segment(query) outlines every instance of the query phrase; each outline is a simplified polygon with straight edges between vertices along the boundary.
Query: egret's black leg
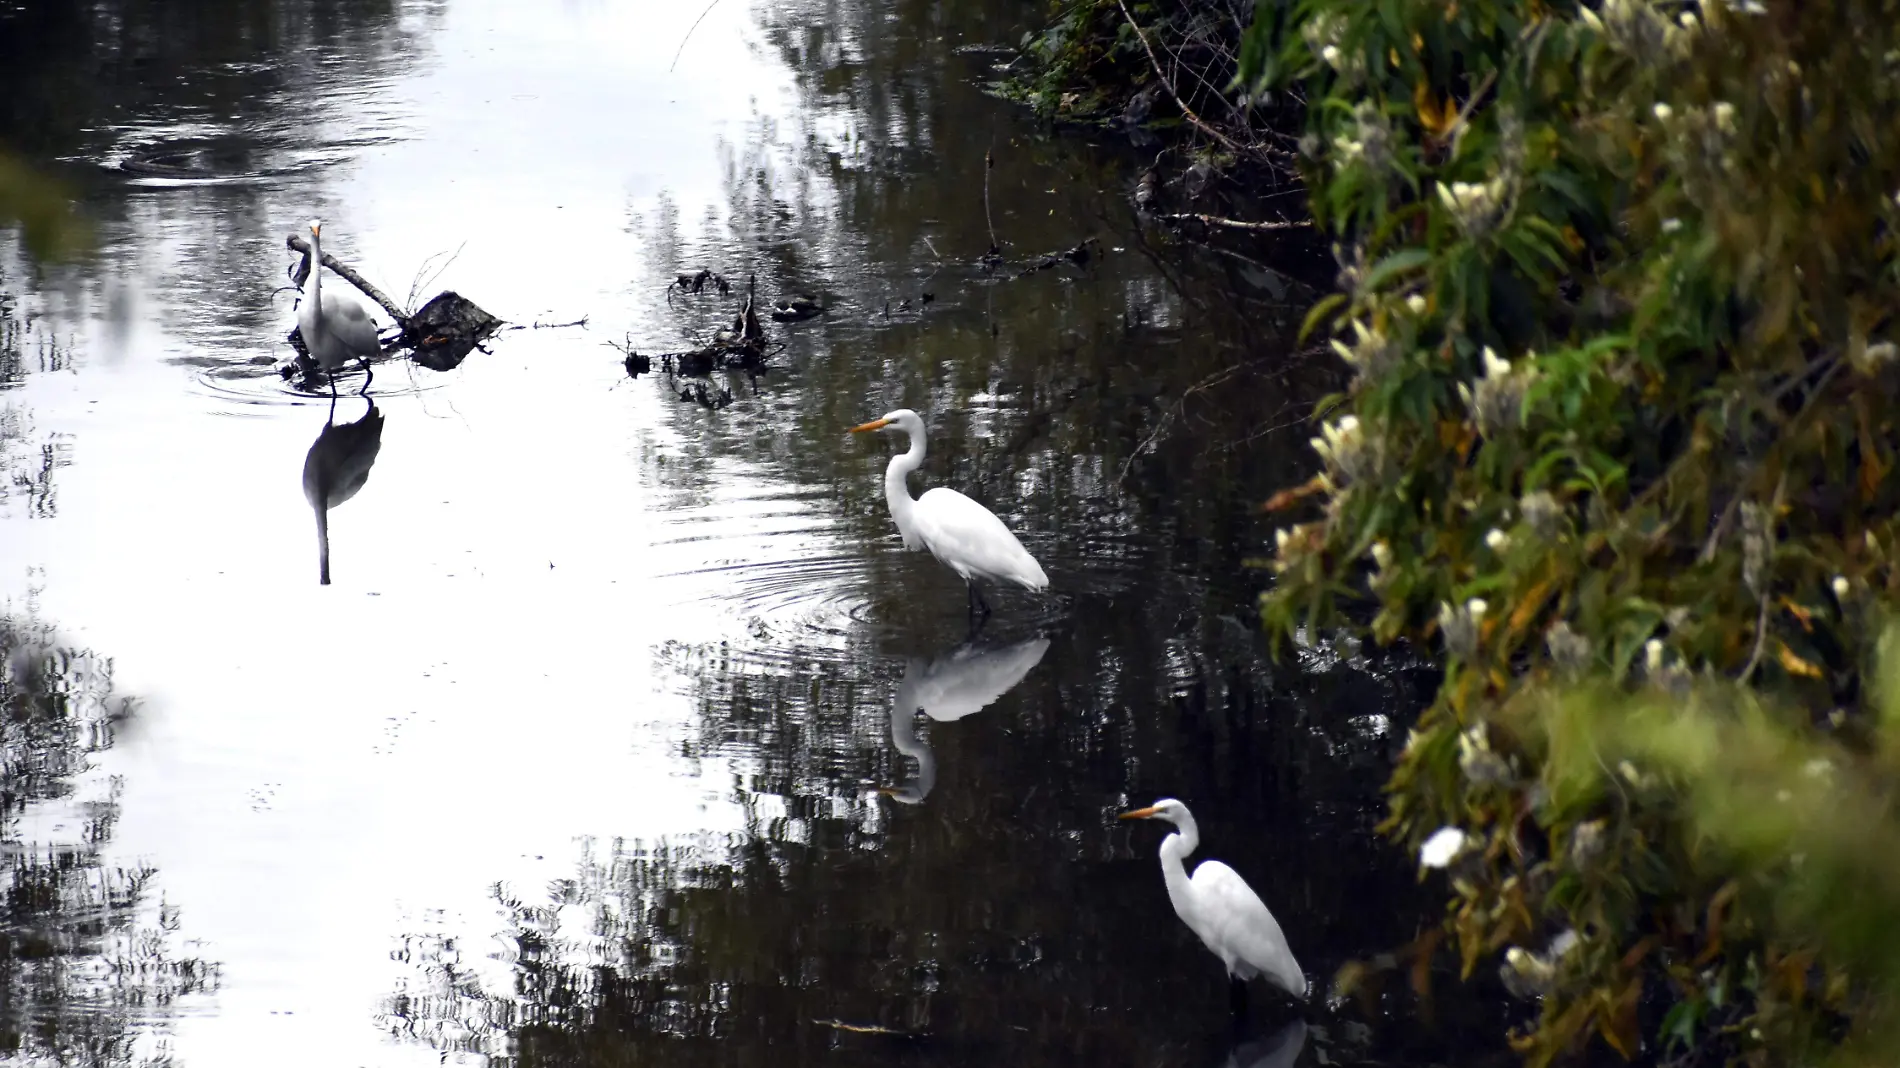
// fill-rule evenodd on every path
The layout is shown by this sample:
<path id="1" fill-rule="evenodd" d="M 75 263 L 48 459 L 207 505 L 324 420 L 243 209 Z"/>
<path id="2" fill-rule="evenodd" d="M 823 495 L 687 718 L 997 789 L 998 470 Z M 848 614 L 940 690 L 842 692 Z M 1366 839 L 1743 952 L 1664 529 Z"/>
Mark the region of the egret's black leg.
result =
<path id="1" fill-rule="evenodd" d="M 329 384 L 333 402 L 338 399 L 338 395 L 335 380 L 335 375 L 333 371 L 326 371 L 326 376 Z"/>
<path id="2" fill-rule="evenodd" d="M 359 391 L 359 396 L 366 396 L 368 390 L 373 380 L 373 369 L 367 357 L 363 357 L 362 362 L 363 368 L 365 372 L 365 381 L 362 387 Z"/>
<path id="3" fill-rule="evenodd" d="M 1246 981 L 1238 977 L 1230 977 L 1230 1002 L 1235 1024 L 1237 1028 L 1245 1025 L 1249 1012 L 1249 1001 Z"/>

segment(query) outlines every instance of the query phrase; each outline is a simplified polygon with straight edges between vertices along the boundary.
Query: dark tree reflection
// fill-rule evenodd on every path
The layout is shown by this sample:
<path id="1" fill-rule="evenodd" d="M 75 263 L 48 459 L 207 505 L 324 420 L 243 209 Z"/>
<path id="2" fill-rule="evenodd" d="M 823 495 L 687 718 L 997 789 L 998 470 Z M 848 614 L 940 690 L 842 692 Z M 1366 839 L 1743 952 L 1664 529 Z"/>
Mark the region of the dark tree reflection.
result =
<path id="1" fill-rule="evenodd" d="M 92 760 L 113 745 L 116 730 L 135 712 L 132 700 L 114 693 L 111 660 L 61 641 L 47 623 L 0 614 L 0 885 L 0 1054 L 32 1063 L 123 1065 L 163 1062 L 162 1021 L 180 998 L 216 988 L 216 966 L 176 950 L 179 915 L 155 900 L 152 867 L 117 865 L 103 856 L 119 809 L 117 783 L 96 778 Z"/>

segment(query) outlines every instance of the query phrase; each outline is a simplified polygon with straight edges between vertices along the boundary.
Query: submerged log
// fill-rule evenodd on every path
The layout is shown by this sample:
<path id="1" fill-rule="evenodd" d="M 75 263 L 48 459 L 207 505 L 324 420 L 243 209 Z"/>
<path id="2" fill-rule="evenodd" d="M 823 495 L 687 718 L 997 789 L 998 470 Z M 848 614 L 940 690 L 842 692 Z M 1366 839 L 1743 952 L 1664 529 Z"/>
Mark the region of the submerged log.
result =
<path id="1" fill-rule="evenodd" d="M 433 298 L 404 324 L 404 340 L 413 348 L 415 361 L 430 370 L 445 371 L 458 367 L 467 354 L 499 329 L 503 323 L 471 301 L 452 291 L 444 291 Z"/>

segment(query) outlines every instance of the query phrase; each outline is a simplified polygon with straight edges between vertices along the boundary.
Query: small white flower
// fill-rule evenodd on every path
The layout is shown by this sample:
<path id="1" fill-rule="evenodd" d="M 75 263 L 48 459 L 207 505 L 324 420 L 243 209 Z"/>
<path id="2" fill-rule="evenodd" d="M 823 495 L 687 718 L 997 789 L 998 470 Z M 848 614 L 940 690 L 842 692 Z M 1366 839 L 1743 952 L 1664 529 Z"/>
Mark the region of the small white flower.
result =
<path id="1" fill-rule="evenodd" d="M 1653 113 L 1658 121 L 1667 123 L 1672 118 L 1673 110 L 1667 103 L 1657 103 L 1653 108 Z"/>
<path id="2" fill-rule="evenodd" d="M 1277 551 L 1284 553 L 1290 538 L 1289 531 L 1285 528 L 1280 528 L 1275 530 L 1275 542 Z M 1319 439 L 1314 439 L 1316 443 Z"/>
<path id="3" fill-rule="evenodd" d="M 1851 590 L 1850 582 L 1843 576 L 1836 575 L 1831 582 L 1832 589 L 1837 599 L 1845 601 Z"/>
<path id="4" fill-rule="evenodd" d="M 1483 600 L 1475 597 L 1468 600 L 1466 604 L 1466 609 L 1469 615 L 1475 620 L 1482 619 L 1488 609 L 1488 604 Z"/>
<path id="5" fill-rule="evenodd" d="M 1725 101 L 1719 101 L 1713 105 L 1712 111 L 1717 127 L 1725 132 L 1732 133 L 1735 129 L 1735 122 L 1736 108 L 1732 103 Z"/>
<path id="6" fill-rule="evenodd" d="M 1427 309 L 1428 303 L 1425 297 L 1417 293 L 1406 298 L 1406 306 L 1414 315 L 1423 315 Z"/>
<path id="7" fill-rule="evenodd" d="M 1661 227 L 1661 231 L 1665 234 L 1672 234 L 1678 232 L 1682 227 L 1682 222 L 1679 218 L 1671 217 L 1663 220 Z"/>
<path id="8" fill-rule="evenodd" d="M 1384 570 L 1390 567 L 1393 559 L 1393 553 L 1388 543 L 1384 541 L 1374 543 L 1370 551 L 1378 569 Z"/>
<path id="9" fill-rule="evenodd" d="M 1466 833 L 1454 826 L 1447 826 L 1440 829 L 1427 839 L 1420 849 L 1420 863 L 1424 868 L 1438 869 L 1446 867 L 1466 850 L 1468 839 Z"/>
<path id="10" fill-rule="evenodd" d="M 1321 51 L 1321 56 L 1324 61 L 1337 69 L 1340 65 L 1341 57 L 1341 51 L 1335 46 L 1330 44 L 1323 47 Z"/>
<path id="11" fill-rule="evenodd" d="M 1494 528 L 1487 533 L 1485 540 L 1486 544 L 1493 552 L 1501 554 L 1508 549 L 1511 541 L 1510 536 L 1500 529 Z"/>
<path id="12" fill-rule="evenodd" d="M 1663 665 L 1664 645 L 1660 639 L 1651 639 L 1645 644 L 1646 664 L 1647 670 L 1652 674 L 1660 671 Z"/>

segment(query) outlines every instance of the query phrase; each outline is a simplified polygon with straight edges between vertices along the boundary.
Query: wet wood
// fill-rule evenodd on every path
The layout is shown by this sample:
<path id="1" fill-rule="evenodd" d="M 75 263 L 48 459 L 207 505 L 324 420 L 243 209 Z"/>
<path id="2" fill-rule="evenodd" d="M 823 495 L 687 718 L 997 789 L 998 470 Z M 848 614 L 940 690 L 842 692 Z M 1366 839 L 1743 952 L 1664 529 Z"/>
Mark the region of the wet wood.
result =
<path id="1" fill-rule="evenodd" d="M 383 292 L 333 256 L 327 253 L 323 257 L 322 264 L 347 281 L 382 308 L 396 323 L 407 331 L 410 316 L 400 308 Z M 300 290 L 307 280 L 310 268 L 310 247 L 306 238 L 292 233 L 286 240 L 287 247 L 302 254 L 304 258 L 292 275 L 292 281 Z"/>

